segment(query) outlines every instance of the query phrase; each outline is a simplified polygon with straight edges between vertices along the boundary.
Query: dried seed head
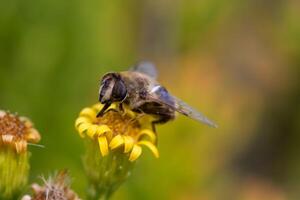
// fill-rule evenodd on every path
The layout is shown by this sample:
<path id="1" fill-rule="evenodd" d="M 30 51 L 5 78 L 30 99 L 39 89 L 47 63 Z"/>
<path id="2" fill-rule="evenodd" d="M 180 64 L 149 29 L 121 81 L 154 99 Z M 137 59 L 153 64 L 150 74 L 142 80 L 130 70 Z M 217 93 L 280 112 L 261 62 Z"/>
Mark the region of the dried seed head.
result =
<path id="1" fill-rule="evenodd" d="M 76 193 L 69 187 L 69 182 L 70 182 L 66 171 L 61 171 L 53 178 L 50 177 L 48 180 L 44 180 L 44 184 L 43 186 L 37 185 L 39 184 L 34 184 L 31 186 L 33 191 L 33 195 L 31 198 L 29 195 L 25 195 L 22 199 L 23 200 L 28 200 L 26 199 L 35 200 L 80 200 Z"/>

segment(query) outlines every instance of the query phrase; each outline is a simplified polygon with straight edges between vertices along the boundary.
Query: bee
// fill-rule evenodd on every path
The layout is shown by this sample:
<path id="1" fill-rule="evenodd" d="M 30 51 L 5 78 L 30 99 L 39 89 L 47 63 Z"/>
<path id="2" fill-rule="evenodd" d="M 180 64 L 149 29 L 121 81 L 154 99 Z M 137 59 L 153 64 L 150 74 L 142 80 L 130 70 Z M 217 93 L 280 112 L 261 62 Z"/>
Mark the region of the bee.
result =
<path id="1" fill-rule="evenodd" d="M 203 123 L 212 127 L 217 127 L 217 125 L 202 114 L 181 100 L 169 93 L 166 88 L 159 84 L 157 80 L 157 71 L 155 66 L 149 62 L 141 62 L 136 65 L 127 71 L 119 72 L 112 72 L 104 75 L 101 82 L 99 92 L 99 100 L 104 106 L 97 116 L 98 117 L 103 116 L 112 103 L 118 102 L 121 111 L 123 103 L 136 113 L 148 114 L 155 117 L 152 123 L 154 129 L 156 124 L 162 124 L 174 119 L 176 111 L 190 118 Z"/>

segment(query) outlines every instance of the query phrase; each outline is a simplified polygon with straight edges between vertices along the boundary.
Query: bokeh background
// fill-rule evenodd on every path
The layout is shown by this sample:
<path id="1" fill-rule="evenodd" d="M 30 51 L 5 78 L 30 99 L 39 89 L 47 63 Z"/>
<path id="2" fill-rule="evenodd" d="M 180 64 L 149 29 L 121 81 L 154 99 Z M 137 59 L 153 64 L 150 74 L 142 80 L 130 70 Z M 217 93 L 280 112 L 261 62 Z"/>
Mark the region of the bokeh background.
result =
<path id="1" fill-rule="evenodd" d="M 216 199 L 265 200 L 300 199 L 300 17 L 300 0 L 168 0 L 158 1 L 146 0 L 116 1 L 84 0 L 65 1 L 59 0 L 0 0 L 0 108 L 30 117 L 42 134 L 42 143 L 46 148 L 30 147 L 32 154 L 31 181 L 40 181 L 38 175 L 47 175 L 55 170 L 68 168 L 73 179 L 72 187 L 84 198 L 86 182 L 81 161 L 84 150 L 84 144 L 74 129 L 74 121 L 80 109 L 97 101 L 99 80 L 105 72 L 125 70 L 139 60 L 150 60 L 156 64 L 160 72 L 159 80 L 174 94 L 203 112 L 219 124 L 219 129 L 212 129 L 181 116 L 174 122 L 158 127 L 160 158 L 156 160 L 147 150 L 138 163 L 131 177 L 114 196 L 113 199 L 141 199 L 212 200 Z"/>

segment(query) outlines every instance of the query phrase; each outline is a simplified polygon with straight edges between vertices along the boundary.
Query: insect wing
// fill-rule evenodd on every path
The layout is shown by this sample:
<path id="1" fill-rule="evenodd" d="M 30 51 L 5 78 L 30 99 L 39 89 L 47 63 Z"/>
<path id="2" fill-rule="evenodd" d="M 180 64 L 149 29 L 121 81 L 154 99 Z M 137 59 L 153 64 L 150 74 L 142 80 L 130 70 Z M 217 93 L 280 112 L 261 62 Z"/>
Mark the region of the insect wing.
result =
<path id="1" fill-rule="evenodd" d="M 212 127 L 217 128 L 217 125 L 206 117 L 206 116 L 198 111 L 197 111 L 193 108 L 187 104 L 183 101 L 175 97 L 173 97 L 173 98 L 175 102 L 175 107 L 176 111 L 177 111 L 182 114 L 187 116 L 195 120 L 203 123 Z"/>
<path id="2" fill-rule="evenodd" d="M 178 112 L 195 120 L 216 128 L 218 126 L 217 125 L 206 117 L 206 116 L 199 112 L 194 109 L 183 101 L 169 94 L 165 88 L 159 86 L 155 86 L 158 88 L 153 87 L 155 88 L 150 92 L 150 99 L 155 102 L 160 103 L 167 106 L 172 109 Z"/>
<path id="3" fill-rule="evenodd" d="M 157 70 L 154 64 L 150 62 L 146 61 L 142 61 L 142 62 L 137 63 L 135 66 L 130 69 L 130 71 L 134 71 L 139 72 L 145 74 L 154 79 L 156 79 L 158 74 L 157 71 Z"/>

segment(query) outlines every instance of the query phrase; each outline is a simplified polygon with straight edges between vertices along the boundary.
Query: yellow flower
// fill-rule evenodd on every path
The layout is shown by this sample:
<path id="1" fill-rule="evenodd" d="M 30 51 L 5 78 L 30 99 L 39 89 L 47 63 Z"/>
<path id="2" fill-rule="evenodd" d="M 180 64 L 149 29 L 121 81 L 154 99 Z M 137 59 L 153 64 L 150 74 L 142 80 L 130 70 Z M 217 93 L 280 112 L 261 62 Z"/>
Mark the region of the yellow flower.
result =
<path id="1" fill-rule="evenodd" d="M 138 159 L 142 153 L 142 146 L 147 147 L 152 152 L 155 157 L 159 158 L 159 153 L 156 144 L 157 137 L 156 136 L 152 129 L 151 118 L 145 115 L 144 116 L 140 116 L 137 114 L 126 108 L 125 109 L 124 113 L 119 112 L 115 111 L 116 107 L 116 104 L 114 104 L 108 109 L 112 111 L 107 112 L 103 117 L 96 118 L 98 112 L 102 109 L 103 105 L 99 103 L 93 106 L 85 108 L 80 112 L 79 116 L 76 120 L 75 127 L 79 133 L 82 138 L 88 137 L 89 139 L 96 140 L 98 143 L 100 152 L 102 156 L 106 156 L 112 151 L 118 149 L 122 149 L 124 154 L 128 155 L 128 159 L 132 162 Z"/>
<path id="2" fill-rule="evenodd" d="M 37 130 L 33 128 L 33 125 L 30 120 L 24 117 L 19 117 L 10 113 L 6 112 L 0 110 L 0 199 L 17 199 L 20 192 L 24 187 L 26 185 L 29 171 L 29 160 L 30 154 L 27 150 L 27 143 L 36 143 L 40 140 L 40 136 Z"/>
<path id="3" fill-rule="evenodd" d="M 152 131 L 152 120 L 150 116 L 145 115 L 141 116 L 124 107 L 124 112 L 117 111 L 117 105 L 114 103 L 102 117 L 97 118 L 97 114 L 104 106 L 99 103 L 97 104 L 83 109 L 76 120 L 75 127 L 78 131 L 80 136 L 85 140 L 87 144 L 86 153 L 84 159 L 84 166 L 89 180 L 88 195 L 91 199 L 108 199 L 117 189 L 130 175 L 135 162 L 142 154 L 143 147 L 147 147 L 153 153 L 155 157 L 159 157 L 159 153 L 156 146 L 157 140 L 156 134 Z"/>
<path id="4" fill-rule="evenodd" d="M 23 117 L 19 117 L 17 116 L 0 110 L 0 147 L 3 146 L 9 146 L 13 148 L 17 153 L 22 153 L 26 152 L 28 142 L 31 143 L 35 143 L 39 142 L 40 139 L 40 135 L 37 130 L 33 128 L 33 125 L 31 121 L 27 118 Z"/>

